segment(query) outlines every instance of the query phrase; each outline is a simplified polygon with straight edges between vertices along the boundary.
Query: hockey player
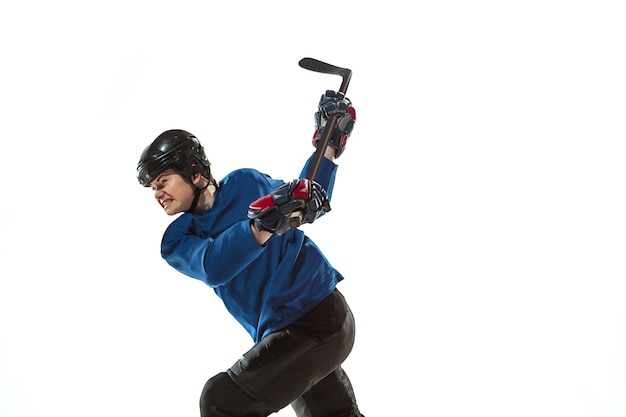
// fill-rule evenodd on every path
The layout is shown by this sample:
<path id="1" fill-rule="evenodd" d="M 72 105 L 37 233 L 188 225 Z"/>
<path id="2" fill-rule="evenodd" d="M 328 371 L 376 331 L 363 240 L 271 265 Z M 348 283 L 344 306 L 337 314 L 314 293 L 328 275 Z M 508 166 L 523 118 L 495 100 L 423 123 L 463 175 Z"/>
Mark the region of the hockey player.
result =
<path id="1" fill-rule="evenodd" d="M 235 170 L 218 182 L 213 176 L 202 145 L 194 135 L 183 130 L 168 130 L 159 135 L 142 153 L 137 168 L 138 179 L 141 185 L 152 188 L 156 200 L 168 215 L 184 213 L 172 222 L 163 235 L 161 255 L 169 264 L 183 274 L 202 281 L 213 288 L 228 310 L 246 330 L 255 342 L 254 346 L 227 370 L 209 378 L 200 395 L 201 417 L 266 416 L 291 404 L 298 417 L 361 417 L 350 381 L 341 366 L 352 350 L 355 334 L 353 315 L 343 296 L 335 286 L 344 278 L 330 263 L 313 241 L 297 227 L 301 224 L 311 223 L 330 210 L 329 199 L 332 193 L 337 167 L 333 160 L 342 154 L 357 116 L 351 102 L 341 94 L 328 90 L 321 97 L 315 117 L 316 129 L 312 142 L 319 143 L 327 118 L 337 114 L 338 123 L 314 181 L 304 178 L 312 158 L 306 162 L 299 179 L 284 182 L 252 169 Z"/>

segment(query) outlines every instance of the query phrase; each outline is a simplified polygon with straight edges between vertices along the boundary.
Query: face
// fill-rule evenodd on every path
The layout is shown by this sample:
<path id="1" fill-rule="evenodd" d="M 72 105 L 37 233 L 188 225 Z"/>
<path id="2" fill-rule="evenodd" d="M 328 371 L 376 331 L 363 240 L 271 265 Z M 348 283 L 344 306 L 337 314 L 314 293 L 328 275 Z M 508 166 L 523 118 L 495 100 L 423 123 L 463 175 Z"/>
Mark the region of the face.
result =
<path id="1" fill-rule="evenodd" d="M 155 180 L 150 183 L 150 187 L 154 192 L 154 197 L 169 216 L 183 212 L 191 207 L 194 197 L 194 190 L 191 184 L 185 180 L 182 176 L 172 169 L 168 169 L 159 175 Z"/>

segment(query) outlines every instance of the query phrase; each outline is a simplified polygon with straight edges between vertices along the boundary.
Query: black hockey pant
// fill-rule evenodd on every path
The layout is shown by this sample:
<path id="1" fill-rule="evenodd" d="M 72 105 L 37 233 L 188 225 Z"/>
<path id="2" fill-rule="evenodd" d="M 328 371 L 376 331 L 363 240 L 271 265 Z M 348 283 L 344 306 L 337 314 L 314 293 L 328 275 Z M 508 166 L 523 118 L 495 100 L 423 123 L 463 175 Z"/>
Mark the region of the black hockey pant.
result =
<path id="1" fill-rule="evenodd" d="M 337 290 L 313 309 L 291 325 L 262 339 L 226 372 L 216 375 L 205 384 L 200 401 L 201 417 L 264 417 L 291 404 L 298 417 L 361 417 L 350 381 L 341 367 L 342 362 L 347 358 L 354 344 L 355 329 L 353 316 L 342 294 Z"/>

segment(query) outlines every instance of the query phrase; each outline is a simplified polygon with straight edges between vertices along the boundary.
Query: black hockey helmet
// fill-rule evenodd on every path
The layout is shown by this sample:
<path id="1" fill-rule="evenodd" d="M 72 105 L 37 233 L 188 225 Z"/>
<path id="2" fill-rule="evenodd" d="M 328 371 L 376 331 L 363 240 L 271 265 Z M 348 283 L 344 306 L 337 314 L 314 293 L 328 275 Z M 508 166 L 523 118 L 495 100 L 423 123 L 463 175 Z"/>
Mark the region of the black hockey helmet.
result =
<path id="1" fill-rule="evenodd" d="M 172 168 L 185 178 L 190 179 L 196 173 L 206 171 L 208 177 L 210 163 L 205 154 L 202 146 L 197 138 L 192 134 L 183 130 L 173 129 L 161 133 L 143 152 L 137 166 L 137 176 L 139 183 L 145 187 L 149 187 L 150 183 L 159 175 L 166 170 Z"/>

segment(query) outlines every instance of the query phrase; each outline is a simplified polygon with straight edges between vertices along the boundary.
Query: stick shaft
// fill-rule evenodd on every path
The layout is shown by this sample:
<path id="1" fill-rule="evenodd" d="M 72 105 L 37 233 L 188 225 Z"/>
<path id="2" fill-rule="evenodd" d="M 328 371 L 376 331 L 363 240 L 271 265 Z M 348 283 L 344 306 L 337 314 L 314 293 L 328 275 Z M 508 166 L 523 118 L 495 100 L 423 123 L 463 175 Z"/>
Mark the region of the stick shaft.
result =
<path id="1" fill-rule="evenodd" d="M 314 180 L 319 170 L 324 154 L 337 123 L 338 115 L 332 115 L 327 121 L 325 128 L 316 149 L 315 153 L 307 170 L 306 177 L 308 179 Z M 352 71 L 348 69 L 336 67 L 310 58 L 306 58 L 300 61 L 300 65 L 304 68 L 314 71 L 339 75 L 342 77 L 342 82 L 338 91 L 345 95 L 352 75 Z M 310 65 L 311 61 L 317 61 L 318 64 L 323 64 L 320 69 Z M 312 60 L 306 62 L 307 66 L 303 65 L 305 60 Z M 331 68 L 327 72 L 325 68 Z M 316 62 L 311 62 L 315 65 Z"/>

